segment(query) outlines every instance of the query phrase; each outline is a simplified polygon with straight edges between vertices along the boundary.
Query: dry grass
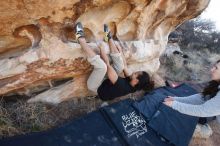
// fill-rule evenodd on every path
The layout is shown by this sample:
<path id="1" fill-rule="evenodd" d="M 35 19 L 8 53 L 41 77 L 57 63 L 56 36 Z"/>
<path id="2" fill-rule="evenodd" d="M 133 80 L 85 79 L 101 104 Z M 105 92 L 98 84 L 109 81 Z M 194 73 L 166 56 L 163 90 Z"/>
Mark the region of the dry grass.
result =
<path id="1" fill-rule="evenodd" d="M 41 103 L 29 104 L 25 102 L 27 101 L 22 99 L 15 102 L 7 102 L 3 100 L 1 100 L 0 105 L 0 137 L 17 135 L 18 134 L 23 134 L 29 132 L 36 131 L 40 131 L 49 129 L 55 126 L 59 125 L 69 119 L 76 118 L 95 109 L 98 105 L 99 106 L 101 102 L 98 100 L 92 100 L 84 99 L 74 100 L 66 102 L 64 102 L 56 106 L 46 105 Z"/>
<path id="2" fill-rule="evenodd" d="M 43 131 L 54 127 L 60 125 L 65 122 L 72 119 L 79 118 L 79 117 L 97 109 L 102 105 L 103 101 L 100 100 L 93 97 L 84 97 L 86 98 L 77 99 L 64 102 L 56 106 L 52 105 L 48 105 L 41 103 L 28 104 L 25 99 L 20 99 L 16 101 L 4 101 L 3 98 L 0 102 L 0 137 L 6 137 L 36 131 Z M 128 98 L 137 99 L 143 96 L 143 92 L 140 91 L 135 93 L 127 95 L 105 103 L 110 104 Z"/>

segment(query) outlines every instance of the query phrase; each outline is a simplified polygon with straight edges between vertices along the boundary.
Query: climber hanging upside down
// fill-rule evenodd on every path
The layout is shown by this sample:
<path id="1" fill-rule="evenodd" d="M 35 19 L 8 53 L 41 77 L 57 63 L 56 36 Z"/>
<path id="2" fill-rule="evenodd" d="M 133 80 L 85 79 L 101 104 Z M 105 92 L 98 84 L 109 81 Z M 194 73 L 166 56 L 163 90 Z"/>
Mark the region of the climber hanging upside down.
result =
<path id="1" fill-rule="evenodd" d="M 115 45 L 110 32 L 107 25 L 104 25 L 104 29 L 105 35 L 104 40 L 108 42 L 110 49 L 110 56 L 114 64 L 111 66 L 109 59 L 103 47 L 99 47 L 100 49 L 100 56 L 95 53 L 87 44 L 85 39 L 84 32 L 82 24 L 79 22 L 75 25 L 76 31 L 76 37 L 78 41 L 85 53 L 88 61 L 92 64 L 94 68 L 87 81 L 88 89 L 96 93 L 98 93 L 98 97 L 103 100 L 110 100 L 120 96 L 126 95 L 134 92 L 138 90 L 147 89 L 152 89 L 154 84 L 150 81 L 150 77 L 148 73 L 143 71 L 133 72 L 135 73 L 129 73 L 127 68 L 127 64 L 123 58 L 123 54 L 120 47 Z M 118 75 L 123 73 L 125 77 L 121 77 Z M 107 79 L 104 78 L 107 72 Z"/>

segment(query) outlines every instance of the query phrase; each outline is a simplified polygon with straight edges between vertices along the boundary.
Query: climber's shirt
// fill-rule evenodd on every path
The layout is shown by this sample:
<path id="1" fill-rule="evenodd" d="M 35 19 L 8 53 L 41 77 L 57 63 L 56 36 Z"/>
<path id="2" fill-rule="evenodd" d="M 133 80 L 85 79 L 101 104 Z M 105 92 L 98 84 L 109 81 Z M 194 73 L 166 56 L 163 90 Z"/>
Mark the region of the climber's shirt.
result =
<path id="1" fill-rule="evenodd" d="M 119 77 L 118 78 L 115 84 L 112 84 L 110 80 L 108 79 L 104 80 L 102 84 L 100 86 L 97 91 L 98 93 L 99 98 L 103 100 L 110 100 L 115 98 L 118 97 L 126 95 L 135 91 L 135 90 L 130 84 L 128 79 Z"/>

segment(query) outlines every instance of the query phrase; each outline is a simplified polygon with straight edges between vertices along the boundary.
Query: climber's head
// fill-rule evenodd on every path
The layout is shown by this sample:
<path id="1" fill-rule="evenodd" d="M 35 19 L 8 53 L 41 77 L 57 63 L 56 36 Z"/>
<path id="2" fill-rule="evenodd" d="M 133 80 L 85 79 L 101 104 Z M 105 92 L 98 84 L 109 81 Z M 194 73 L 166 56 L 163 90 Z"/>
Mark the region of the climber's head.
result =
<path id="1" fill-rule="evenodd" d="M 135 88 L 135 90 L 150 89 L 154 88 L 153 87 L 153 83 L 150 79 L 150 77 L 148 73 L 144 71 L 140 71 L 136 72 L 132 73 L 132 74 L 129 78 L 130 82 L 130 85 Z"/>
<path id="2" fill-rule="evenodd" d="M 213 66 L 211 69 L 211 79 L 219 82 L 220 80 L 220 60 L 218 60 Z"/>

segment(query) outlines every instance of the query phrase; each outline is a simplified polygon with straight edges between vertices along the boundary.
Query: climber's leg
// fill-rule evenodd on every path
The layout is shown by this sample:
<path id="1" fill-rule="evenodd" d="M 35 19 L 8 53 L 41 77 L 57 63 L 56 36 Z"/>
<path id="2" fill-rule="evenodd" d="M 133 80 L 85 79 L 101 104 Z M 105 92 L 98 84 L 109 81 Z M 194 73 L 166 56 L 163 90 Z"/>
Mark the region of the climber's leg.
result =
<path id="1" fill-rule="evenodd" d="M 94 68 L 87 81 L 87 85 L 88 89 L 96 93 L 98 88 L 101 84 L 104 78 L 107 71 L 107 67 L 103 60 L 101 59 L 99 55 L 96 55 L 96 56 L 88 58 L 87 59 L 94 67 Z"/>
<path id="2" fill-rule="evenodd" d="M 122 57 L 120 52 L 116 46 L 111 36 L 111 34 L 109 30 L 107 25 L 105 23 L 104 28 L 105 35 L 104 40 L 108 42 L 110 49 L 110 56 L 112 59 L 113 63 L 113 67 L 117 73 L 118 74 L 122 73 L 122 72 L 124 68 L 123 58 Z"/>
<path id="3" fill-rule="evenodd" d="M 87 59 L 91 64 L 94 68 L 87 81 L 87 83 L 88 89 L 94 92 L 97 92 L 98 87 L 100 86 L 103 80 L 107 70 L 107 67 L 103 60 L 100 57 L 100 56 L 95 53 L 88 45 L 85 40 L 84 35 L 83 28 L 81 23 L 77 23 L 76 26 L 76 36 L 78 41 L 85 53 L 86 53 Z"/>

